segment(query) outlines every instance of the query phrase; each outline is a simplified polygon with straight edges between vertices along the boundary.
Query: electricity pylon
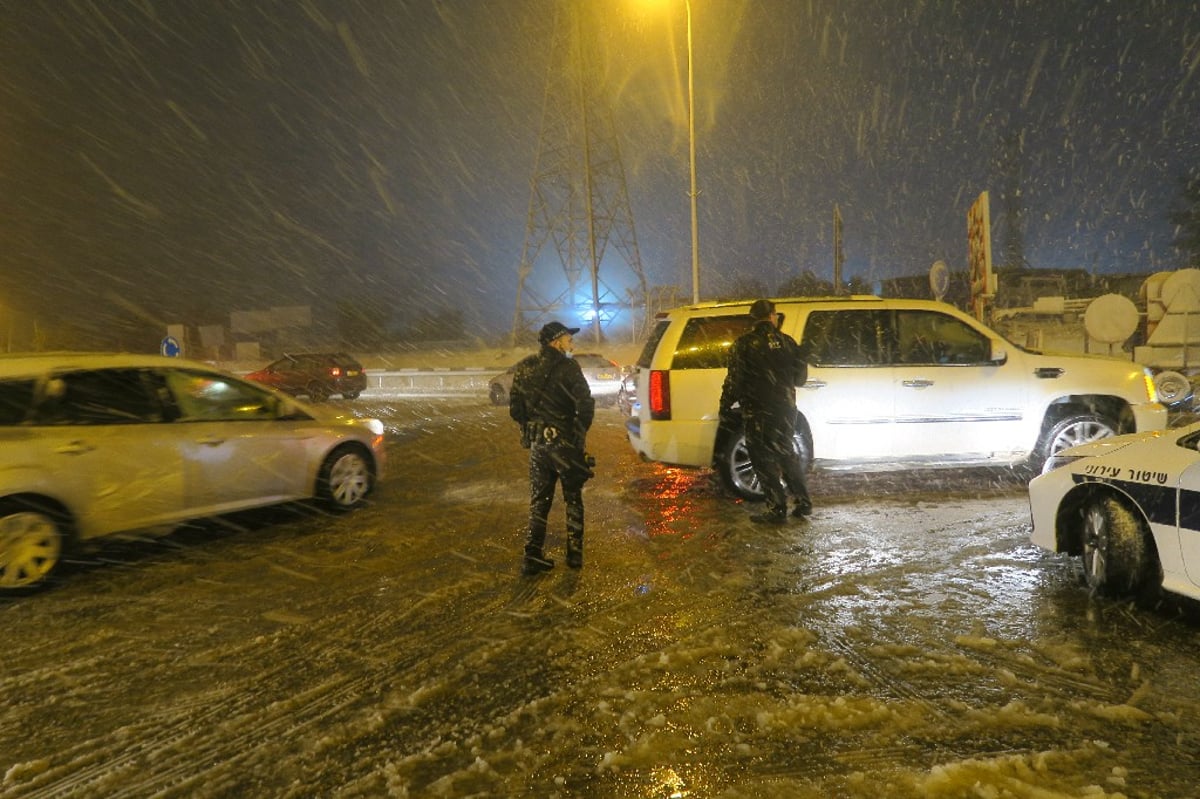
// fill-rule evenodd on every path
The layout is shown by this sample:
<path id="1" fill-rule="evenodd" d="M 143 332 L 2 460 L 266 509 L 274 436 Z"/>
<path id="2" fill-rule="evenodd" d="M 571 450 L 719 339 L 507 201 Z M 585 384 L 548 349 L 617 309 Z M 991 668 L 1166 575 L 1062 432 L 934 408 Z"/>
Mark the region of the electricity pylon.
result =
<path id="1" fill-rule="evenodd" d="M 526 234 L 518 270 L 519 279 L 512 333 L 513 344 L 551 319 L 587 328 L 597 344 L 603 340 L 603 332 L 616 322 L 629 325 L 632 340 L 639 339 L 646 319 L 649 297 L 638 248 L 618 142 L 610 108 L 593 66 L 594 58 L 583 32 L 582 13 L 589 5 L 582 3 L 573 6 L 558 5 L 559 17 L 555 21 L 551 59 L 545 89 L 543 113 L 529 205 Z M 575 11 L 575 25 L 564 24 L 563 12 Z"/>

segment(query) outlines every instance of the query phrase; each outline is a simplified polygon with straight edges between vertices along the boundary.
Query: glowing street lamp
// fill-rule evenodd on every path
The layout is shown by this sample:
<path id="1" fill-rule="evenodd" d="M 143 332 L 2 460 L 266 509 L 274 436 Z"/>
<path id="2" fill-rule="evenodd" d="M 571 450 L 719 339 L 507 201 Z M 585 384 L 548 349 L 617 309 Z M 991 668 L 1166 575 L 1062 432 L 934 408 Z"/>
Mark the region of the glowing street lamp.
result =
<path id="1" fill-rule="evenodd" d="M 693 48 L 691 10 L 690 0 L 685 0 L 687 24 L 688 90 L 689 159 L 690 169 L 690 195 L 693 303 L 698 303 L 700 298 L 699 285 L 699 253 L 698 236 L 696 150 L 694 111 Z"/>
<path id="2" fill-rule="evenodd" d="M 699 253 L 697 199 L 699 192 L 697 187 L 694 86 L 694 69 L 691 0 L 684 0 L 686 13 L 687 51 L 688 127 L 690 184 L 691 243 L 692 253 L 692 301 L 699 302 L 700 295 L 699 286 Z"/>

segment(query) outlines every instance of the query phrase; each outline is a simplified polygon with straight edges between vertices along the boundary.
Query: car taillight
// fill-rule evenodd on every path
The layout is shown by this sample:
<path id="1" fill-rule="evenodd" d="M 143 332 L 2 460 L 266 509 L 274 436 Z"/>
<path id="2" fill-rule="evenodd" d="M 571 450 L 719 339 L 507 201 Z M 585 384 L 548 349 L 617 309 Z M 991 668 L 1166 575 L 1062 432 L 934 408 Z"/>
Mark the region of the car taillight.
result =
<path id="1" fill-rule="evenodd" d="M 652 370 L 649 375 L 649 407 L 651 420 L 670 420 L 671 414 L 670 381 L 668 371 L 658 370 Z"/>
<path id="2" fill-rule="evenodd" d="M 331 377 L 335 378 L 339 378 L 342 372 L 341 368 L 335 366 L 330 368 L 330 373 Z"/>

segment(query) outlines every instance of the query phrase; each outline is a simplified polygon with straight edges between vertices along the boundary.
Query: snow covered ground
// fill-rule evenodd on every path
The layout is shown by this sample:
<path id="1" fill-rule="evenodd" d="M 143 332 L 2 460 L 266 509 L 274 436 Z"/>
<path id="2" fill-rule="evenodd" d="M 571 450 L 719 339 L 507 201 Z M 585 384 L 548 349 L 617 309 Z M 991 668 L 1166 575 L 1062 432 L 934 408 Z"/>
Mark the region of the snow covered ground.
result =
<path id="1" fill-rule="evenodd" d="M 812 521 L 764 530 L 748 522 L 749 507 L 721 495 L 708 474 L 638 463 L 623 438 L 618 413 L 603 410 L 590 441 L 601 467 L 587 489 L 587 567 L 523 579 L 517 571 L 526 501 L 525 455 L 504 412 L 479 400 L 351 403 L 388 419 L 393 472 L 369 509 L 333 518 L 300 508 L 252 514 L 95 550 L 48 592 L 0 604 L 6 646 L 0 669 L 0 797 L 228 796 L 865 797 L 1099 798 L 1192 796 L 1200 765 L 1199 618 L 1192 606 L 1101 601 L 1087 596 L 1070 561 L 1029 545 L 1024 485 L 1005 470 L 899 476 L 816 475 Z M 562 507 L 551 518 L 551 557 L 562 557 Z"/>

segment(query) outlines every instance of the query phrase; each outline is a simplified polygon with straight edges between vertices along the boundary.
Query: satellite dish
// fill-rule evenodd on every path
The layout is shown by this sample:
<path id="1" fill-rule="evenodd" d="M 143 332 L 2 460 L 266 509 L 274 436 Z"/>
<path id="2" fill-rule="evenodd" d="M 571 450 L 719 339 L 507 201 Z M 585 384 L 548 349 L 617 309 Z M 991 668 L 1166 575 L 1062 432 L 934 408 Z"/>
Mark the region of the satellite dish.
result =
<path id="1" fill-rule="evenodd" d="M 1087 307 L 1084 317 L 1085 330 L 1090 338 L 1096 341 L 1110 345 L 1123 342 L 1129 338 L 1137 328 L 1139 316 L 1136 306 L 1130 299 L 1118 294 L 1106 294 L 1095 299 Z"/>
<path id="2" fill-rule="evenodd" d="M 1161 299 L 1169 313 L 1192 312 L 1200 310 L 1200 269 L 1192 268 L 1186 268 L 1174 272 L 1163 282 L 1161 290 Z"/>
<path id="3" fill-rule="evenodd" d="M 947 266 L 944 261 L 938 260 L 933 263 L 930 269 L 929 274 L 930 287 L 934 297 L 937 301 L 942 301 L 946 294 L 949 284 L 949 271 Z"/>
<path id="4" fill-rule="evenodd" d="M 1184 375 L 1176 371 L 1166 370 L 1154 375 L 1154 382 L 1160 401 L 1169 406 L 1175 406 L 1193 396 L 1193 389 L 1189 379 Z"/>

